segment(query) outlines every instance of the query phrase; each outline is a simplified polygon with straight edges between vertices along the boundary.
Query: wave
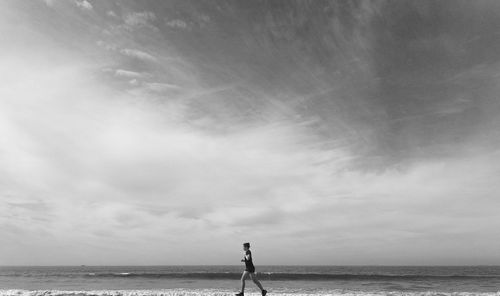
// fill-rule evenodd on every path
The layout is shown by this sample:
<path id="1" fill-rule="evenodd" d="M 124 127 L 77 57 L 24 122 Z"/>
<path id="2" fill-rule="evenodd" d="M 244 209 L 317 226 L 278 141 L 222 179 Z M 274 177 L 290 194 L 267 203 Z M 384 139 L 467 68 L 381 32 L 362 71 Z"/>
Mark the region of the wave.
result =
<path id="1" fill-rule="evenodd" d="M 88 291 L 84 290 L 80 291 L 50 290 L 0 290 L 0 296 L 233 296 L 235 292 L 227 291 L 203 290 L 186 290 L 181 290 L 98 290 Z M 451 293 L 430 291 L 424 292 L 374 292 L 346 291 L 327 291 L 319 293 L 272 293 L 281 296 L 500 296 L 500 292 L 486 292 L 482 293 L 462 292 L 449 292 Z M 260 295 L 256 293 L 247 293 L 247 295 L 253 296 Z"/>
<path id="2" fill-rule="evenodd" d="M 400 281 L 423 280 L 483 280 L 500 279 L 500 275 L 436 275 L 418 274 L 420 275 L 410 274 L 397 275 L 391 274 L 354 274 L 308 273 L 291 273 L 269 272 L 256 272 L 261 279 L 280 281 L 290 280 L 323 281 L 348 280 L 353 281 L 361 280 L 380 281 Z M 241 273 L 231 272 L 89 272 L 87 273 L 62 273 L 64 274 L 55 273 L 43 274 L 42 277 L 65 277 L 104 278 L 132 278 L 185 279 L 218 279 L 223 280 L 225 279 L 232 280 L 241 278 Z M 26 274 L 20 274 L 17 276 L 26 276 Z M 32 276 L 41 276 L 39 274 Z"/>

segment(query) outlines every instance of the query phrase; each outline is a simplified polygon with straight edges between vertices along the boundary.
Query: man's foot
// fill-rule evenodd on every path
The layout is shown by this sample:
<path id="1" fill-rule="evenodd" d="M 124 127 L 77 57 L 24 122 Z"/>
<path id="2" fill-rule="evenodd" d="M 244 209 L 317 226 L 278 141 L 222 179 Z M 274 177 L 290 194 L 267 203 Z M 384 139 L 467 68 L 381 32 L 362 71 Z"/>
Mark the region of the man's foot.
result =
<path id="1" fill-rule="evenodd" d="M 235 294 L 235 296 L 244 296 L 244 293 L 242 292 Z"/>
<path id="2" fill-rule="evenodd" d="M 262 290 L 262 296 L 266 296 L 267 292 L 267 290 Z"/>

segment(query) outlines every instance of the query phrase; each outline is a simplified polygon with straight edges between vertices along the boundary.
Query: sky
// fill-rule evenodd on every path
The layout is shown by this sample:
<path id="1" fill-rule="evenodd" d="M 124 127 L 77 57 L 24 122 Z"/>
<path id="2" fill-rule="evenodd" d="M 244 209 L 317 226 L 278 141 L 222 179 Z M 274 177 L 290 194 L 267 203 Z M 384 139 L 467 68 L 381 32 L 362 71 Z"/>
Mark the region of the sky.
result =
<path id="1" fill-rule="evenodd" d="M 240 264 L 242 242 L 251 242 L 256 264 L 401 265 L 459 265 L 500 264 L 500 160 L 500 1 L 207 1 L 171 0 L 167 1 L 5 0 L 0 6 L 0 265 L 81 265 Z"/>

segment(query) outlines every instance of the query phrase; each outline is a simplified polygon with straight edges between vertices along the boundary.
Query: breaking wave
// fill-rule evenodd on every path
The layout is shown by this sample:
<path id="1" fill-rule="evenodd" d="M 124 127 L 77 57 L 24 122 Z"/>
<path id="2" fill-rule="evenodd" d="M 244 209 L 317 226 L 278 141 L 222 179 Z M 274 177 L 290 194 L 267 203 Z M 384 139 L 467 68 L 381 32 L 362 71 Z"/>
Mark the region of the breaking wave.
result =
<path id="1" fill-rule="evenodd" d="M 0 296 L 233 296 L 234 294 L 228 291 L 224 292 L 211 290 L 104 290 L 82 291 L 48 290 L 0 290 Z M 281 296 L 500 296 L 500 292 L 486 293 L 456 292 L 449 293 L 428 291 L 426 292 L 373 292 L 339 291 L 327 291 L 319 293 L 272 293 Z M 249 293 L 246 295 L 255 296 L 260 294 L 254 293 Z"/>
<path id="2" fill-rule="evenodd" d="M 382 274 L 358 274 L 306 273 L 290 273 L 268 272 L 257 272 L 259 277 L 266 280 L 274 280 L 278 281 L 291 280 L 324 281 L 345 280 L 396 281 L 421 280 L 439 280 L 443 281 L 450 280 L 479 280 L 500 279 L 500 275 L 442 275 L 414 274 L 404 275 Z M 86 273 L 69 273 L 60 274 L 56 273 L 42 274 L 37 274 L 32 276 L 55 277 L 60 276 L 74 278 L 82 277 L 87 278 L 146 278 L 153 279 L 155 278 L 164 279 L 238 279 L 241 277 L 241 273 L 231 272 L 90 272 Z M 25 274 L 9 274 L 9 276 L 30 276 Z"/>

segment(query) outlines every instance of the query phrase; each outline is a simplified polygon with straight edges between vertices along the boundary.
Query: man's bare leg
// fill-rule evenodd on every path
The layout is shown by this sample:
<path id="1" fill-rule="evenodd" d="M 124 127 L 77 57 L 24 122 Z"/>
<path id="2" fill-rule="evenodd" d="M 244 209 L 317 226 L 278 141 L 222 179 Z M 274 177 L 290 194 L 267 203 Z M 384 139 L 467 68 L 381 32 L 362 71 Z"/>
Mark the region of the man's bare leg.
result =
<path id="1" fill-rule="evenodd" d="M 250 273 L 248 271 L 244 271 L 241 278 L 241 293 L 244 293 L 245 287 L 245 281 L 248 277 Z"/>
<path id="2" fill-rule="evenodd" d="M 256 274 L 252 273 L 250 273 L 250 276 L 253 282 L 259 287 L 262 292 L 264 289 L 261 284 L 257 278 Z"/>

